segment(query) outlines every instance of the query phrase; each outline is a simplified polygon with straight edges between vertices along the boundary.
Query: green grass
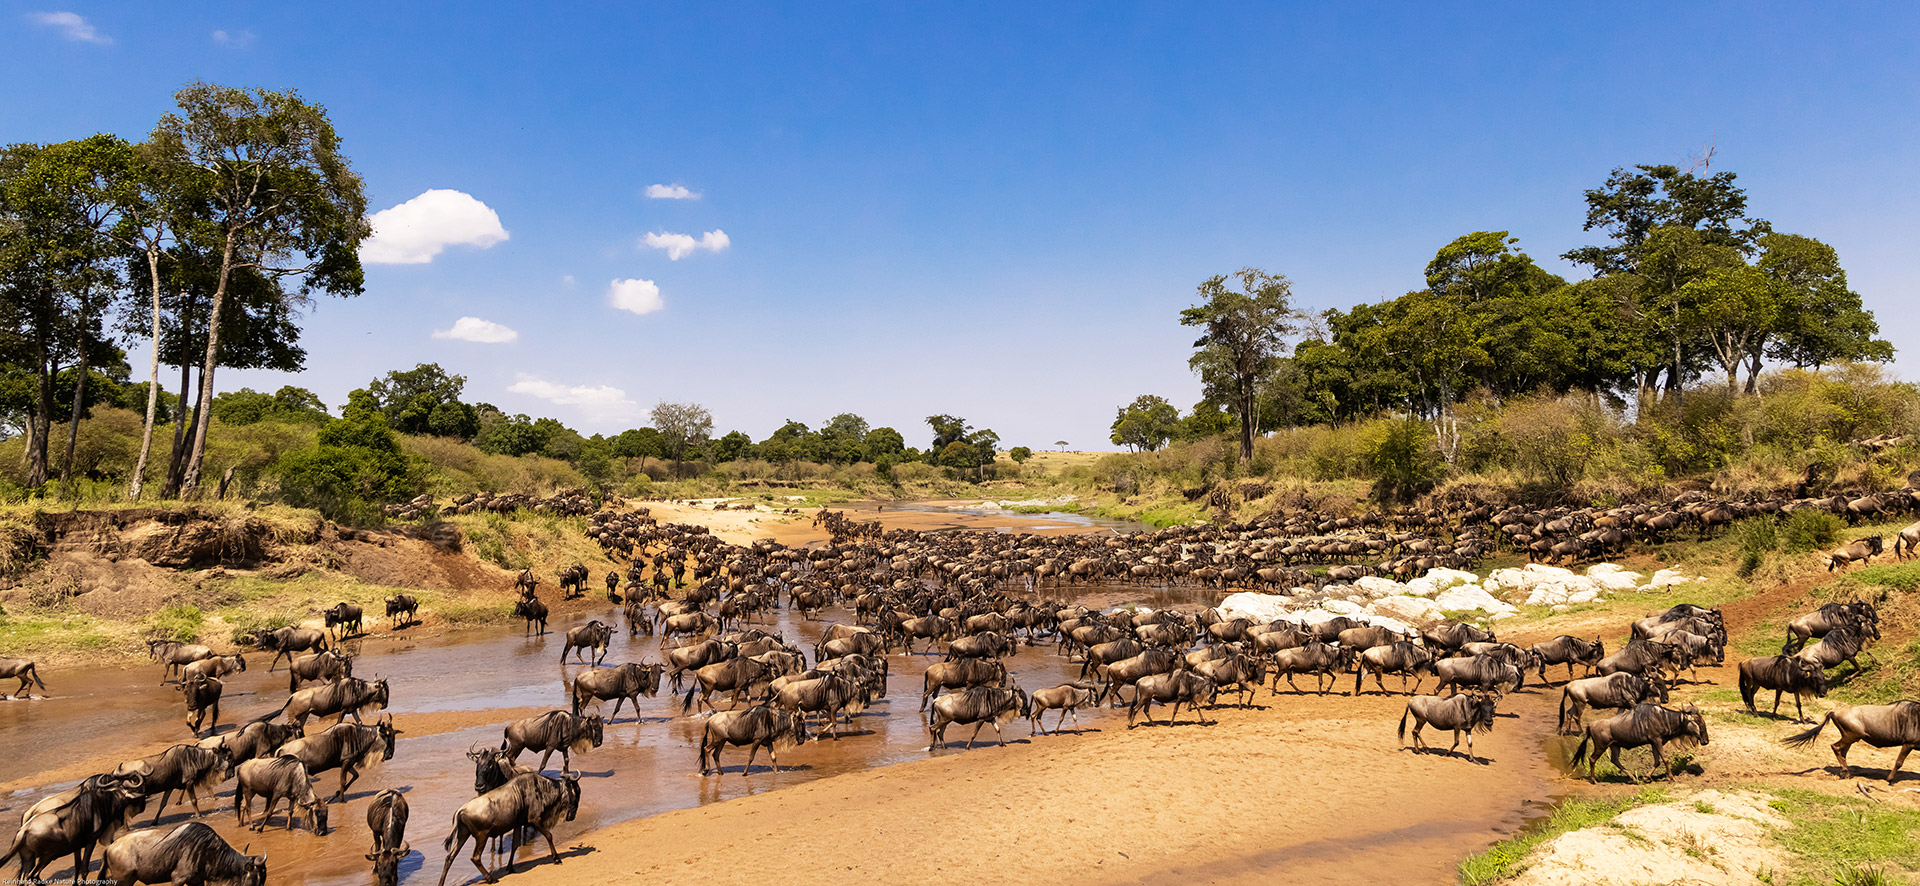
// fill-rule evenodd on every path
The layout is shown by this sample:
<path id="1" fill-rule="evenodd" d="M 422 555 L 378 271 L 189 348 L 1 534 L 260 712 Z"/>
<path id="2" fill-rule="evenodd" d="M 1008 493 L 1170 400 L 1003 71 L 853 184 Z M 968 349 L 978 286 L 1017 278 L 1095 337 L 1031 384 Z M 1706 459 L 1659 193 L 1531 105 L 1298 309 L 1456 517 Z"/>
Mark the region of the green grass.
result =
<path id="1" fill-rule="evenodd" d="M 83 652 L 110 648 L 114 643 L 94 618 L 80 615 L 30 616 L 16 614 L 0 617 L 0 647 L 13 657 L 31 657 L 36 653 L 52 651 L 74 651 Z"/>
<path id="2" fill-rule="evenodd" d="M 1920 869 L 1920 843 L 1913 834 L 1920 826 L 1920 811 L 1901 809 L 1853 797 L 1834 796 L 1803 789 L 1775 790 L 1778 798 L 1769 805 L 1793 824 L 1777 833 L 1776 838 L 1795 858 L 1796 869 L 1786 882 L 1797 884 L 1859 884 L 1893 882 Z"/>
<path id="3" fill-rule="evenodd" d="M 433 611 L 448 623 L 458 625 L 467 624 L 500 623 L 510 619 L 515 605 L 511 602 L 473 603 L 457 600 L 445 600 L 433 607 Z"/>
<path id="4" fill-rule="evenodd" d="M 1632 795 L 1614 799 L 1569 798 L 1556 805 L 1549 816 L 1531 824 L 1520 833 L 1464 860 L 1458 867 L 1459 882 L 1465 886 L 1480 886 L 1518 875 L 1524 868 L 1524 861 L 1535 847 L 1561 834 L 1602 824 L 1631 808 L 1666 801 L 1669 797 L 1662 788 L 1647 787 Z"/>
<path id="5" fill-rule="evenodd" d="M 154 638 L 187 643 L 197 642 L 206 616 L 199 607 L 185 604 L 177 604 L 166 607 L 156 614 L 153 623 L 147 633 Z"/>
<path id="6" fill-rule="evenodd" d="M 1910 593 L 1920 589 L 1920 562 L 1872 565 L 1849 574 L 1850 581 L 1870 586 L 1880 586 Z"/>

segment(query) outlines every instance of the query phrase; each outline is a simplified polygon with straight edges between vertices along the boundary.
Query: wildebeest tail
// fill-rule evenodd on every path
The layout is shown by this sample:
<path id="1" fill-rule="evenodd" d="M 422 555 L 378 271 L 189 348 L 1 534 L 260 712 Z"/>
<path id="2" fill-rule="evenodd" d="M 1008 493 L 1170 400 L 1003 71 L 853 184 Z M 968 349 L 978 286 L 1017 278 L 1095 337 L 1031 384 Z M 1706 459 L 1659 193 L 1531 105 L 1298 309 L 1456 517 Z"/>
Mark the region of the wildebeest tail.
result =
<path id="1" fill-rule="evenodd" d="M 1782 743 L 1788 747 L 1795 748 L 1803 747 L 1813 742 L 1833 717 L 1832 712 L 1828 712 L 1819 723 L 1808 730 L 1782 739 Z"/>
<path id="2" fill-rule="evenodd" d="M 1412 706 L 1410 702 L 1407 706 L 1399 723 L 1398 732 L 1398 739 L 1404 744 L 1406 732 L 1407 722 L 1412 713 Z"/>
<path id="3" fill-rule="evenodd" d="M 1591 735 L 1583 736 L 1570 759 L 1570 765 L 1576 767 L 1585 761 L 1592 742 Z"/>
<path id="4" fill-rule="evenodd" d="M 692 709 L 694 694 L 701 688 L 697 678 L 688 689 L 686 694 L 681 704 L 681 714 L 687 713 Z"/>
<path id="5" fill-rule="evenodd" d="M 1739 690 L 1744 703 L 1750 710 L 1754 709 L 1756 696 L 1758 689 L 1757 681 L 1746 667 L 1740 667 L 1738 679 Z"/>
<path id="6" fill-rule="evenodd" d="M 249 721 L 249 723 L 265 723 L 269 722 L 280 715 L 285 710 L 292 700 L 291 695 L 280 707 L 268 713 L 255 718 Z"/>
<path id="7" fill-rule="evenodd" d="M 34 684 L 44 692 L 48 689 L 38 674 L 36 665 L 29 663 L 26 673 L 30 676 Z"/>

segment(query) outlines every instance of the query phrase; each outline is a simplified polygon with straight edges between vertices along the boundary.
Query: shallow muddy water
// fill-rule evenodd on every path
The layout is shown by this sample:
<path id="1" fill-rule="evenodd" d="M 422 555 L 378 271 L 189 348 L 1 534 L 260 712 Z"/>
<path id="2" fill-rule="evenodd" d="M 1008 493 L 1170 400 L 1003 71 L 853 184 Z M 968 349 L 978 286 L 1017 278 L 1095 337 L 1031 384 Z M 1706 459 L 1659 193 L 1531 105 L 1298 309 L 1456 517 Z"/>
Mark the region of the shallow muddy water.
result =
<path id="1" fill-rule="evenodd" d="M 556 619 L 546 636 L 523 638 L 519 622 L 425 638 L 357 640 L 356 677 L 388 679 L 399 737 L 393 761 L 374 766 L 353 785 L 346 803 L 330 807 L 331 834 L 279 830 L 283 815 L 264 835 L 242 831 L 234 818 L 231 780 L 203 807 L 203 819 L 234 843 L 268 855 L 272 882 L 317 886 L 368 880 L 366 806 L 376 791 L 391 787 L 405 792 L 412 810 L 408 832 L 413 851 L 401 868 L 403 883 L 437 880 L 453 812 L 472 797 L 473 764 L 463 755 L 472 745 L 498 746 L 506 721 L 567 705 L 566 685 L 586 664 L 558 661 L 566 628 L 598 618 L 618 627 L 606 663 L 660 661 L 660 639 L 626 636 L 615 606 Z M 705 717 L 682 715 L 665 679 L 660 694 L 607 724 L 605 746 L 573 757 L 584 784 L 579 817 L 557 829 L 562 836 L 579 834 L 620 821 L 735 798 L 844 773 L 930 756 L 924 716 L 919 710 L 923 671 L 940 656 L 890 654 L 888 694 L 855 718 L 855 730 L 783 752 L 777 774 L 764 751 L 744 778 L 745 749 L 723 750 L 723 773 L 701 778 L 695 751 Z M 47 673 L 52 698 L 0 703 L 0 782 L 33 785 L 0 796 L 0 833 L 11 834 L 25 808 L 50 793 L 70 787 L 82 776 L 189 739 L 179 692 L 158 684 L 161 668 L 155 665 L 131 668 Z M 267 670 L 267 655 L 249 655 L 250 670 L 226 679 L 221 730 L 272 710 L 286 700 L 287 673 Z M 1079 669 L 1046 645 L 1022 648 L 1007 664 L 1017 683 L 1029 691 L 1076 679 Z M 783 609 L 754 624 L 809 652 L 829 623 L 854 621 L 852 611 L 834 606 L 813 622 Z M 1087 599 L 1088 605 L 1112 605 L 1126 597 L 1152 607 L 1206 600 L 1184 592 L 1093 585 L 1046 597 Z M 1119 710 L 1081 712 L 1079 729 L 1099 730 L 1125 723 Z M 955 725 L 936 754 L 961 754 L 972 728 Z M 1007 741 L 1071 740 L 1029 737 L 1030 725 L 1017 720 L 1005 726 Z M 161 819 L 164 826 L 187 821 L 192 812 L 177 799 Z M 470 882 L 476 874 L 463 856 L 449 881 Z M 329 796 L 338 782 L 337 771 L 321 775 L 316 789 Z M 546 847 L 523 848 L 522 855 L 543 856 Z M 980 741 L 995 739 L 990 725 Z M 310 735 L 326 725 L 309 722 Z"/>

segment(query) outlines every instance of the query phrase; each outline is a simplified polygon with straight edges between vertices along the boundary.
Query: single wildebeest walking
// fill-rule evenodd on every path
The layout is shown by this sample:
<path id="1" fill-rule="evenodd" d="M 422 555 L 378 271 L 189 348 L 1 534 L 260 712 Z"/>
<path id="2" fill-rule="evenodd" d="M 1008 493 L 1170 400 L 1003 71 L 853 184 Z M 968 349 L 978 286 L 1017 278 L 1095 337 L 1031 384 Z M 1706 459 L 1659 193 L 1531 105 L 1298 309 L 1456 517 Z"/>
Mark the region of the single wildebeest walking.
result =
<path id="1" fill-rule="evenodd" d="M 930 665 L 923 675 L 923 693 L 920 709 L 926 710 L 931 700 L 943 689 L 963 689 L 968 687 L 989 685 L 1005 687 L 1008 679 L 1006 668 L 998 661 L 978 659 L 962 659 L 949 662 L 941 662 Z"/>
<path id="2" fill-rule="evenodd" d="M 1297 693 L 1302 692 L 1293 679 L 1296 674 L 1311 673 L 1316 677 L 1316 691 L 1323 695 L 1337 684 L 1339 673 L 1353 662 L 1355 653 L 1332 644 L 1310 642 L 1300 646 L 1280 649 L 1272 654 L 1271 661 L 1274 676 L 1273 690 L 1277 695 L 1280 679 L 1284 676 L 1289 686 Z"/>
<path id="3" fill-rule="evenodd" d="M 1604 643 L 1599 637 L 1589 641 L 1568 635 L 1560 635 L 1554 639 L 1531 646 L 1530 651 L 1534 653 L 1540 681 L 1547 682 L 1546 669 L 1549 665 L 1563 664 L 1567 667 L 1568 681 L 1573 680 L 1573 668 L 1575 664 L 1585 665 L 1590 676 L 1606 653 Z"/>
<path id="4" fill-rule="evenodd" d="M 234 766 L 251 759 L 276 755 L 280 747 L 292 739 L 300 737 L 301 729 L 291 724 L 281 724 L 255 721 L 245 724 L 235 731 L 202 739 L 196 743 L 198 747 L 224 752 Z"/>
<path id="5" fill-rule="evenodd" d="M 1584 736 L 1571 759 L 1571 765 L 1576 768 L 1584 759 L 1589 769 L 1589 781 L 1593 781 L 1598 761 L 1603 753 L 1608 753 L 1614 766 L 1638 784 L 1642 779 L 1620 764 L 1620 749 L 1649 745 L 1656 772 L 1667 769 L 1664 748 L 1669 743 L 1682 747 L 1710 743 L 1704 717 L 1694 705 L 1677 710 L 1657 705 L 1641 704 L 1628 711 L 1586 726 Z"/>
<path id="6" fill-rule="evenodd" d="M 220 680 L 202 675 L 184 679 L 175 687 L 184 694 L 186 709 L 186 723 L 194 735 L 198 736 L 203 719 L 209 714 L 211 715 L 210 731 L 217 731 L 218 725 L 219 705 L 224 686 Z"/>
<path id="7" fill-rule="evenodd" d="M 236 767 L 235 810 L 239 825 L 247 827 L 251 814 L 251 800 L 256 795 L 265 797 L 265 807 L 252 829 L 257 832 L 264 831 L 275 807 L 283 797 L 287 801 L 286 830 L 294 829 L 296 810 L 303 813 L 309 830 L 316 835 L 325 835 L 327 831 L 327 805 L 315 793 L 306 767 L 296 758 L 285 755 L 251 760 Z"/>
<path id="8" fill-rule="evenodd" d="M 1804 747 L 1816 739 L 1829 721 L 1840 731 L 1839 739 L 1831 746 L 1843 778 L 1853 777 L 1846 753 L 1853 744 L 1863 741 L 1876 748 L 1900 747 L 1900 751 L 1887 775 L 1887 783 L 1892 783 L 1915 745 L 1920 743 L 1920 702 L 1903 699 L 1887 705 L 1839 705 L 1811 729 L 1782 740 L 1790 747 Z"/>
<path id="9" fill-rule="evenodd" d="M 817 678 L 797 680 L 780 687 L 772 700 L 777 707 L 804 715 L 818 711 L 825 715 L 830 734 L 837 741 L 837 717 L 844 715 L 848 725 L 852 727 L 852 716 L 861 712 L 871 700 L 865 686 L 841 675 L 826 674 Z"/>
<path id="10" fill-rule="evenodd" d="M 951 661 L 962 658 L 1001 658 L 1013 653 L 1013 643 L 1004 635 L 992 632 L 984 632 L 954 639 L 950 642 L 945 660 Z"/>
<path id="11" fill-rule="evenodd" d="M 416 623 L 418 619 L 418 602 L 416 598 L 410 595 L 400 594 L 385 599 L 385 611 L 390 623 L 390 628 L 402 627 Z"/>
<path id="12" fill-rule="evenodd" d="M 563 772 L 570 772 L 570 754 L 600 747 L 604 739 L 604 721 L 600 716 L 580 717 L 561 709 L 506 724 L 502 748 L 509 760 L 516 759 L 521 752 L 528 749 L 544 752 L 539 765 L 543 771 L 555 751 L 561 752 L 563 759 Z"/>
<path id="13" fill-rule="evenodd" d="M 974 724 L 975 728 L 966 745 L 970 750 L 982 727 L 989 723 L 993 724 L 1000 743 L 1005 744 L 1000 725 L 1031 713 L 1030 699 L 1019 687 L 1003 688 L 977 686 L 941 696 L 933 701 L 928 731 L 932 740 L 927 750 L 932 751 L 943 743 L 945 729 L 950 723 Z"/>
<path id="14" fill-rule="evenodd" d="M 754 705 L 744 710 L 717 712 L 704 725 L 699 748 L 699 766 L 702 777 L 722 768 L 718 756 L 726 745 L 749 747 L 749 758 L 742 771 L 743 777 L 749 774 L 754 758 L 761 747 L 767 748 L 772 758 L 774 771 L 778 773 L 777 751 L 794 747 L 806 741 L 808 736 L 803 717 L 796 712 L 781 711 L 764 705 Z M 712 766 L 707 765 L 711 756 Z"/>
<path id="15" fill-rule="evenodd" d="M 1825 697 L 1829 689 L 1824 670 L 1818 664 L 1795 656 L 1776 655 L 1749 659 L 1739 664 L 1739 686 L 1742 698 L 1749 711 L 1757 714 L 1755 699 L 1758 691 L 1771 688 L 1775 693 L 1771 714 L 1777 715 L 1782 693 L 1792 691 L 1796 704 L 1795 722 L 1810 722 L 1804 715 L 1802 704 L 1805 696 Z"/>
<path id="16" fill-rule="evenodd" d="M 694 710 L 696 692 L 700 697 L 699 704 L 710 710 L 717 710 L 711 703 L 711 696 L 717 692 L 730 693 L 730 705 L 736 705 L 756 686 L 763 686 L 775 676 L 766 663 L 751 658 L 734 658 L 703 667 L 695 672 L 695 679 L 688 689 L 681 706 L 682 714 Z"/>
<path id="17" fill-rule="evenodd" d="M 670 679 L 672 692 L 678 693 L 682 686 L 684 672 L 737 657 L 737 645 L 715 638 L 709 638 L 698 643 L 662 650 L 668 669 L 667 675 Z"/>
<path id="18" fill-rule="evenodd" d="M 166 683 L 169 678 L 177 676 L 185 666 L 193 662 L 212 657 L 215 653 L 211 648 L 203 645 L 194 645 L 165 640 L 148 640 L 150 658 L 164 665 L 162 683 Z"/>
<path id="19" fill-rule="evenodd" d="M 130 833 L 114 841 L 106 851 L 102 877 L 124 886 L 131 884 L 229 884 L 233 886 L 265 886 L 267 871 L 265 856 L 249 856 L 235 849 L 206 824 L 194 821 L 169 829 L 154 828 Z"/>
<path id="20" fill-rule="evenodd" d="M 1192 670 L 1214 681 L 1218 689 L 1232 688 L 1240 697 L 1242 706 L 1251 704 L 1254 690 L 1262 685 L 1265 679 L 1265 669 L 1262 662 L 1244 653 L 1235 653 L 1228 657 L 1201 662 L 1192 666 Z"/>
<path id="21" fill-rule="evenodd" d="M 1425 674 L 1435 674 L 1433 655 L 1427 650 L 1403 639 L 1390 645 L 1371 648 L 1360 652 L 1355 661 L 1356 681 L 1354 695 L 1361 694 L 1363 677 L 1371 670 L 1381 694 L 1388 694 L 1381 679 L 1383 674 L 1394 672 L 1402 676 L 1403 692 L 1417 693 Z M 1415 679 L 1409 691 L 1406 680 L 1410 674 Z"/>
<path id="22" fill-rule="evenodd" d="M 1495 722 L 1496 700 L 1492 695 L 1475 692 L 1442 698 L 1436 695 L 1420 695 L 1410 698 L 1399 724 L 1399 739 L 1405 747 L 1408 717 L 1414 718 L 1413 747 L 1419 753 L 1431 749 L 1421 738 L 1421 729 L 1427 725 L 1453 731 L 1453 743 L 1447 752 L 1450 756 L 1455 752 L 1464 733 L 1467 744 L 1466 759 L 1475 760 L 1472 735 L 1476 732 L 1490 732 Z"/>
<path id="23" fill-rule="evenodd" d="M 1500 695 L 1523 688 L 1524 675 L 1519 667 L 1488 655 L 1474 655 L 1469 657 L 1441 659 L 1433 663 L 1434 671 L 1439 681 L 1435 688 L 1436 696 L 1443 689 L 1451 687 L 1456 695 L 1463 688 L 1485 690 Z"/>
<path id="24" fill-rule="evenodd" d="M 1217 687 L 1213 680 L 1200 674 L 1184 670 L 1179 670 L 1164 674 L 1154 674 L 1143 677 L 1134 684 L 1135 694 L 1129 708 L 1129 727 L 1136 713 L 1143 713 L 1148 726 L 1152 726 L 1151 705 L 1156 702 L 1170 705 L 1168 725 L 1173 726 L 1180 704 L 1186 703 L 1202 725 L 1209 725 L 1202 708 L 1217 703 Z"/>
<path id="25" fill-rule="evenodd" d="M 1866 640 L 1852 629 L 1843 627 L 1834 629 L 1818 640 L 1795 653 L 1796 657 L 1813 663 L 1824 669 L 1832 669 L 1843 663 L 1851 664 L 1857 674 L 1862 668 L 1856 657 L 1865 652 Z M 1878 658 L 1866 653 L 1871 658 Z"/>
<path id="26" fill-rule="evenodd" d="M 341 772 L 339 786 L 332 802 L 345 801 L 347 788 L 358 778 L 362 770 L 377 760 L 391 760 L 399 731 L 393 728 L 390 716 L 383 715 L 372 725 L 341 722 L 315 735 L 289 741 L 280 751 L 283 755 L 296 757 L 305 765 L 310 775 L 317 776 L 329 770 L 338 768 Z"/>
<path id="27" fill-rule="evenodd" d="M 363 608 L 357 604 L 341 603 L 323 612 L 325 626 L 330 632 L 338 628 L 338 639 L 344 639 L 360 632 L 363 618 Z"/>
<path id="28" fill-rule="evenodd" d="M 16 697 L 27 697 L 31 686 L 38 686 L 43 693 L 48 690 L 38 675 L 36 663 L 30 660 L 20 659 L 0 658 L 0 680 L 12 678 L 20 680 L 20 685 L 12 695 Z"/>
<path id="29" fill-rule="evenodd" d="M 1664 684 L 1657 680 L 1650 680 L 1642 675 L 1622 672 L 1601 677 L 1592 677 L 1569 681 L 1563 686 L 1559 709 L 1558 731 L 1562 734 L 1570 734 L 1583 728 L 1583 715 L 1586 708 L 1605 709 L 1629 709 L 1644 702 L 1667 702 L 1667 693 Z M 1572 729 L 1567 725 L 1572 720 Z"/>
<path id="30" fill-rule="evenodd" d="M 398 886 L 398 862 L 410 853 L 410 845 L 403 839 L 409 815 L 409 806 L 403 794 L 396 790 L 388 789 L 377 793 L 369 805 L 366 818 L 373 840 L 373 848 L 365 857 L 373 863 L 376 886 Z"/>
<path id="31" fill-rule="evenodd" d="M 352 677 L 353 656 L 338 649 L 332 649 L 304 655 L 289 660 L 289 694 L 297 691 L 302 683 L 327 683 Z"/>
<path id="32" fill-rule="evenodd" d="M 199 813 L 198 798 L 204 792 L 210 799 L 231 773 L 233 764 L 229 750 L 202 747 L 196 744 L 181 744 L 140 759 L 123 762 L 112 773 L 119 777 L 138 776 L 141 781 L 143 797 L 161 796 L 151 824 L 157 825 L 174 793 L 179 792 L 186 796 L 195 813 Z"/>
<path id="33" fill-rule="evenodd" d="M 278 629 L 256 631 L 250 638 L 255 646 L 276 652 L 268 667 L 270 673 L 283 657 L 290 660 L 295 653 L 321 651 L 328 648 L 328 636 L 327 632 L 293 627 L 286 627 Z"/>
<path id="34" fill-rule="evenodd" d="M 543 635 L 547 632 L 548 607 L 537 599 L 529 597 L 516 602 L 512 615 L 525 620 L 525 628 L 522 636 L 534 634 L 533 628 L 537 624 L 539 628 L 538 634 Z"/>
<path id="35" fill-rule="evenodd" d="M 0 866 L 17 855 L 20 860 L 18 881 L 35 882 L 49 862 L 61 857 L 72 855 L 76 881 L 85 878 L 90 869 L 95 845 L 106 842 L 129 817 L 139 814 L 144 800 L 140 775 L 118 776 L 108 774 L 89 777 L 73 790 L 47 798 L 28 810 L 5 855 L 0 857 Z"/>
<path id="36" fill-rule="evenodd" d="M 370 681 L 355 678 L 344 678 L 322 685 L 305 688 L 293 693 L 282 707 L 288 722 L 302 727 L 310 716 L 326 717 L 338 714 L 344 719 L 351 717 L 355 723 L 362 722 L 360 711 L 365 707 L 386 708 L 389 702 L 389 688 L 385 679 Z M 259 718 L 263 720 L 270 719 L 281 711 L 277 711 Z"/>
<path id="37" fill-rule="evenodd" d="M 1099 703 L 1102 687 L 1086 682 L 1074 682 L 1054 687 L 1036 690 L 1030 697 L 1032 735 L 1045 728 L 1040 716 L 1047 710 L 1060 710 L 1060 718 L 1053 731 L 1056 735 L 1070 714 L 1078 731 L 1077 708 L 1084 706 L 1090 707 Z"/>
<path id="38" fill-rule="evenodd" d="M 1663 679 L 1667 668 L 1672 667 L 1676 672 L 1680 667 L 1680 650 L 1676 645 L 1652 640 L 1634 640 L 1619 651 L 1602 659 L 1596 667 L 1596 675 L 1603 676 L 1620 672 L 1640 674 L 1651 679 Z"/>
<path id="39" fill-rule="evenodd" d="M 190 663 L 182 669 L 182 680 L 199 676 L 219 678 L 247 670 L 245 657 L 237 655 L 217 655 Z"/>
<path id="40" fill-rule="evenodd" d="M 534 773 L 517 775 L 505 784 L 467 802 L 455 814 L 452 832 L 445 841 L 447 855 L 439 883 L 443 886 L 448 872 L 459 851 L 470 838 L 476 841 L 471 861 L 489 884 L 497 882 L 492 872 L 481 864 L 480 858 L 487 840 L 528 827 L 535 828 L 546 840 L 555 864 L 563 863 L 553 842 L 552 828 L 562 819 L 572 822 L 577 814 L 581 791 L 577 774 L 567 773 L 557 779 Z M 512 874 L 518 843 L 509 848 L 506 869 Z"/>
<path id="41" fill-rule="evenodd" d="M 594 664 L 600 664 L 607 652 L 612 632 L 611 627 L 597 619 L 585 624 L 568 629 L 560 658 L 562 665 L 566 663 L 569 652 L 573 652 L 578 661 L 582 652 L 587 653 L 587 660 Z"/>
<path id="42" fill-rule="evenodd" d="M 1444 623 L 1422 631 L 1421 636 L 1428 648 L 1434 650 L 1456 650 L 1470 642 L 1494 642 L 1496 638 L 1493 633 L 1468 624 L 1456 623 Z M 1394 639 L 1405 639 L 1403 636 Z"/>
<path id="43" fill-rule="evenodd" d="M 576 675 L 572 684 L 571 695 L 572 713 L 578 717 L 589 700 L 615 700 L 615 708 L 607 717 L 608 722 L 617 717 L 622 705 L 630 701 L 634 708 L 637 726 L 640 721 L 638 706 L 638 696 L 655 697 L 659 689 L 664 666 L 660 664 L 642 664 L 629 662 L 615 667 L 590 669 Z"/>
<path id="44" fill-rule="evenodd" d="M 1836 570 L 1844 572 L 1854 560 L 1871 563 L 1871 557 L 1883 553 L 1883 537 L 1875 535 L 1855 540 L 1826 554 L 1829 573 Z"/>
<path id="45" fill-rule="evenodd" d="M 1797 617 L 1787 625 L 1788 638 L 1781 652 L 1788 654 L 1798 651 L 1810 640 L 1823 637 L 1832 631 L 1843 628 L 1851 629 L 1864 636 L 1879 639 L 1879 616 L 1872 604 L 1856 600 L 1848 603 L 1826 603 L 1814 612 Z"/>

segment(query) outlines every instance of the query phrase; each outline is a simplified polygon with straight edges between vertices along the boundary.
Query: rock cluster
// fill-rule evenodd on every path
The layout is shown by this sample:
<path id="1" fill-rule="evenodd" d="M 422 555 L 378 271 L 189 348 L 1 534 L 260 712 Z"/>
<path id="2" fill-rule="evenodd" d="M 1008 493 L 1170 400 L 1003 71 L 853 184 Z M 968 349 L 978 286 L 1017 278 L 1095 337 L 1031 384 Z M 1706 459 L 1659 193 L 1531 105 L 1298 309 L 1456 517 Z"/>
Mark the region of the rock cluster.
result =
<path id="1" fill-rule="evenodd" d="M 1690 578 L 1674 570 L 1661 570 L 1649 579 L 1610 562 L 1590 566 L 1583 574 L 1565 568 L 1538 564 L 1494 570 L 1486 579 L 1464 570 L 1437 568 L 1404 583 L 1380 576 L 1364 576 L 1349 584 L 1330 584 L 1319 590 L 1300 587 L 1283 594 L 1244 592 L 1228 595 L 1218 609 L 1224 617 L 1247 617 L 1261 623 L 1283 618 L 1313 624 L 1339 616 L 1401 630 L 1450 618 L 1495 621 L 1519 614 L 1518 605 L 1553 607 L 1557 610 L 1573 605 L 1599 601 L 1617 593 L 1657 591 L 1704 579 Z"/>

